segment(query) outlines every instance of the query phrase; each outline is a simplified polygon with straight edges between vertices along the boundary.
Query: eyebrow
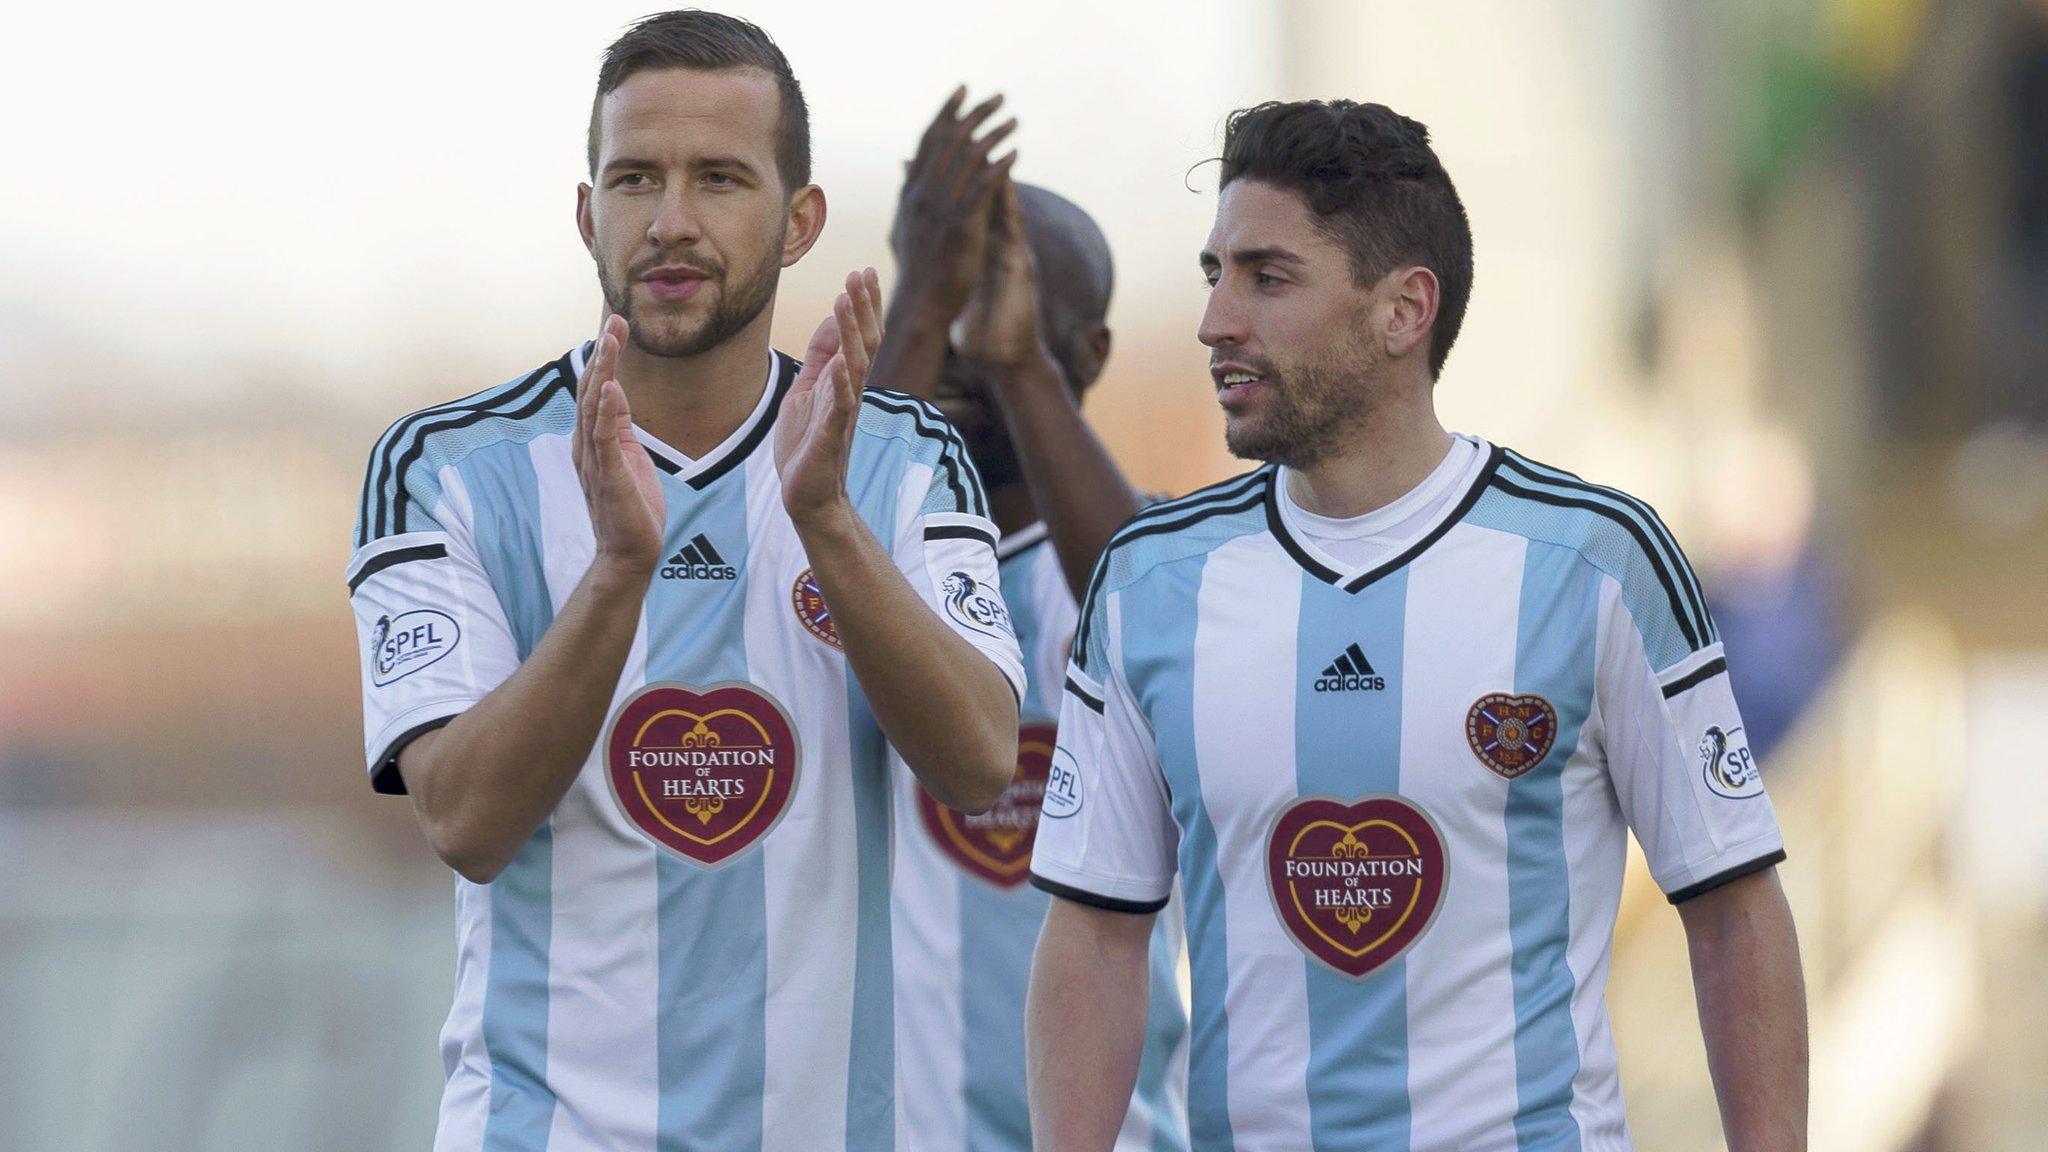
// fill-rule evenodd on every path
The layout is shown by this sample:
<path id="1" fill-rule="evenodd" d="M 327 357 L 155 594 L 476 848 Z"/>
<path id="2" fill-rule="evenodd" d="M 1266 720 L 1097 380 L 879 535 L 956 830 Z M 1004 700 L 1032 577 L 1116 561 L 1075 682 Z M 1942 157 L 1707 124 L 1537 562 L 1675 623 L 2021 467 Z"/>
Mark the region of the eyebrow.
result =
<path id="1" fill-rule="evenodd" d="M 1293 251 L 1277 246 L 1235 250 L 1229 253 L 1230 261 L 1239 266 L 1271 262 L 1298 265 L 1304 264 L 1303 258 Z M 1198 261 L 1203 267 L 1220 266 L 1222 260 L 1213 252 L 1205 250 L 1199 254 Z"/>
<path id="2" fill-rule="evenodd" d="M 752 164 L 736 156 L 724 155 L 713 155 L 698 158 L 692 161 L 690 166 L 695 170 L 718 169 L 730 169 L 752 176 L 759 175 Z M 616 157 L 606 162 L 600 172 L 607 174 L 617 171 L 648 171 L 661 169 L 662 165 L 656 161 L 628 155 Z"/>

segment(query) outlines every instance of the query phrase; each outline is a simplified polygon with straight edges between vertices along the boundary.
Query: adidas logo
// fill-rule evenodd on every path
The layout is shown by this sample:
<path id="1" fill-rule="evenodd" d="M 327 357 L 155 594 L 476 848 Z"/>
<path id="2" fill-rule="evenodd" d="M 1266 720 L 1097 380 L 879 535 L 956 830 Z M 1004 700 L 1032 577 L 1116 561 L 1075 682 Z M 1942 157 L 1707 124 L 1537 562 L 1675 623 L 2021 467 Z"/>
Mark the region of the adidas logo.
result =
<path id="1" fill-rule="evenodd" d="M 1376 673 L 1361 648 L 1354 642 L 1346 647 L 1344 651 L 1324 669 L 1312 686 L 1316 692 L 1382 691 L 1386 686 L 1384 677 Z"/>
<path id="2" fill-rule="evenodd" d="M 725 561 L 705 535 L 699 533 L 681 547 L 660 570 L 660 577 L 667 579 L 690 580 L 731 580 L 736 578 L 736 569 Z"/>

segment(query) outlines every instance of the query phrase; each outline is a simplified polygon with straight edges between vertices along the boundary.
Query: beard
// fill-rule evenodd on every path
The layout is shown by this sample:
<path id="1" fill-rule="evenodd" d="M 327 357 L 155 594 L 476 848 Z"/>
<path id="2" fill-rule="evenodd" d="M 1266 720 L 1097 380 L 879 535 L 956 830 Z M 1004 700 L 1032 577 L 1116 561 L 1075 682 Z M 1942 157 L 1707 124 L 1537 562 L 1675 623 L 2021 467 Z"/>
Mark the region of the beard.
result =
<path id="1" fill-rule="evenodd" d="M 646 262 L 621 283 L 601 261 L 598 268 L 600 285 L 608 310 L 628 321 L 630 338 L 634 346 L 654 357 L 691 358 L 717 347 L 754 322 L 774 299 L 779 280 L 782 237 L 778 236 L 756 263 L 735 276 L 715 257 L 692 258 L 691 263 L 708 273 L 707 287 L 716 290 L 709 314 L 699 322 L 657 311 L 647 319 L 635 314 L 631 289 L 641 272 L 665 262 L 665 257 Z"/>
<path id="2" fill-rule="evenodd" d="M 1376 374 L 1371 351 L 1360 349 L 1341 357 L 1284 369 L 1269 365 L 1247 364 L 1260 372 L 1269 386 L 1261 412 L 1226 417 L 1225 439 L 1229 451 L 1239 458 L 1279 464 L 1298 469 L 1316 465 L 1337 450 L 1351 430 L 1361 425 L 1374 407 L 1370 382 Z"/>

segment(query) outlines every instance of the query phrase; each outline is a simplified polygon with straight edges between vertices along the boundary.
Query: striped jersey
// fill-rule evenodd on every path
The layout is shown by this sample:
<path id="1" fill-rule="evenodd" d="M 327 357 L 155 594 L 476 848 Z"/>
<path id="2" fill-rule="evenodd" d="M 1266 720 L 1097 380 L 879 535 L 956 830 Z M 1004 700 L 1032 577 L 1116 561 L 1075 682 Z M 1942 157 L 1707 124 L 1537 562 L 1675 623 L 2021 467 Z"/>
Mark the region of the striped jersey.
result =
<path id="1" fill-rule="evenodd" d="M 772 354 L 756 409 L 722 445 L 693 460 L 635 429 L 664 480 L 665 542 L 605 724 L 574 784 L 505 870 L 488 885 L 456 880 L 458 960 L 455 999 L 441 1037 L 446 1078 L 436 1152 L 713 1149 L 800 1152 L 890 1148 L 895 1130 L 889 898 L 890 778 L 900 767 L 852 674 L 781 497 L 768 432 L 799 365 Z M 509 384 L 399 420 L 371 456 L 348 581 L 362 645 L 367 764 L 378 791 L 403 791 L 394 756 L 407 740 L 458 715 L 507 678 L 533 650 L 594 558 L 594 537 L 571 455 L 575 384 L 590 344 Z M 860 411 L 846 486 L 862 517 L 930 607 L 1023 691 L 1021 659 L 996 587 L 995 531 L 963 442 L 933 407 L 895 393 L 868 393 Z"/>
<path id="2" fill-rule="evenodd" d="M 1286 469 L 1270 466 L 1143 513 L 1111 541 L 1085 598 L 1033 867 L 1037 883 L 1068 898 L 1127 911 L 1158 907 L 1177 875 L 1185 896 L 1192 988 L 1189 1124 L 1199 1152 L 1612 1150 L 1630 1147 L 1603 995 L 1630 829 L 1641 844 L 1655 880 L 1675 903 L 1782 860 L 1782 842 L 1730 692 L 1720 644 L 1694 576 L 1666 528 L 1642 502 L 1468 437 L 1475 450 L 1446 480 L 1456 497 L 1396 528 L 1381 559 L 1350 567 L 1289 527 Z"/>
<path id="3" fill-rule="evenodd" d="M 935 802 L 908 772 L 898 773 L 894 901 L 900 1152 L 1031 1152 L 1025 1075 L 1024 1009 L 1034 951 L 1050 898 L 1025 882 L 1054 744 L 1062 675 L 1078 609 L 1042 523 L 1002 538 L 998 546 L 1002 589 L 1026 661 L 1028 687 L 1020 709 L 1019 772 L 996 806 L 981 816 L 964 816 Z M 1117 1145 L 1118 1152 L 1174 1152 L 1186 1148 L 1184 1101 L 1186 1019 L 1177 975 L 1181 938 L 1177 903 L 1159 917 L 1152 934 L 1148 1027 L 1137 1085 Z"/>

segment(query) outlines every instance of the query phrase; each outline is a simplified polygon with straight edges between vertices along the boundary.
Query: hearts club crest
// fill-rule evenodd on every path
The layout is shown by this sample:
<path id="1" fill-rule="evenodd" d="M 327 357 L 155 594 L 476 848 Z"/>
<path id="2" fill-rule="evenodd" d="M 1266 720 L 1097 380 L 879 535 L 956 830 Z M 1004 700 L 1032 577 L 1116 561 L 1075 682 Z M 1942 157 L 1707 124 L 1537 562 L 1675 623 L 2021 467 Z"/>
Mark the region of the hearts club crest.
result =
<path id="1" fill-rule="evenodd" d="M 784 814 L 793 795 L 801 758 L 794 728 L 782 706 L 757 685 L 729 681 L 701 688 L 677 683 L 651 683 L 626 701 L 615 713 L 604 737 L 607 777 L 619 807 L 648 838 L 686 860 L 707 869 L 721 867 L 764 837 Z"/>
<path id="2" fill-rule="evenodd" d="M 1014 889 L 1026 881 L 1056 738 L 1054 725 L 1027 722 L 1020 728 L 1017 772 L 994 806 L 983 815 L 969 816 L 941 805 L 919 786 L 916 801 L 924 828 L 947 858 L 970 874 L 1001 889 Z"/>
<path id="3" fill-rule="evenodd" d="M 1487 768 L 1505 780 L 1514 780 L 1542 762 L 1556 740 L 1557 716 L 1554 706 L 1542 696 L 1491 693 L 1474 702 L 1467 715 L 1466 732 L 1471 750 Z"/>
<path id="4" fill-rule="evenodd" d="M 1355 981 L 1364 978 L 1402 954 L 1426 931 L 1441 906 L 1448 879 L 1445 846 L 1436 825 L 1423 810 L 1394 795 L 1371 795 L 1351 801 L 1319 796 L 1303 797 L 1281 811 L 1269 832 L 1267 858 L 1270 892 L 1277 915 L 1297 945 L 1314 960 Z"/>

